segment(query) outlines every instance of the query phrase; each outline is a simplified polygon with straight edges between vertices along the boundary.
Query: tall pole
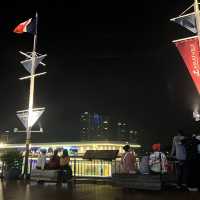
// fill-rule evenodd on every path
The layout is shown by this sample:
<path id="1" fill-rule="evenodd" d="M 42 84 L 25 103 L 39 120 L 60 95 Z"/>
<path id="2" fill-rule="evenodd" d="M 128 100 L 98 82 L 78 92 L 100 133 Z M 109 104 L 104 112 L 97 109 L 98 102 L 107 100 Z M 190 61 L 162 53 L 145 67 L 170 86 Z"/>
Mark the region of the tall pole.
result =
<path id="1" fill-rule="evenodd" d="M 196 21 L 197 33 L 198 38 L 199 42 L 199 47 L 200 45 L 200 15 L 199 11 L 200 13 L 199 9 L 198 0 L 194 0 L 194 9 Z"/>
<path id="2" fill-rule="evenodd" d="M 36 24 L 34 36 L 33 48 L 32 55 L 32 65 L 31 70 L 30 87 L 29 99 L 28 116 L 28 125 L 26 131 L 27 135 L 26 136 L 26 150 L 25 155 L 24 172 L 24 177 L 27 178 L 28 172 L 28 165 L 29 151 L 31 139 L 32 120 L 33 107 L 34 99 L 34 91 L 35 73 L 35 67 L 36 53 L 37 35 L 37 31 L 38 15 L 36 11 L 35 21 L 36 19 Z"/>

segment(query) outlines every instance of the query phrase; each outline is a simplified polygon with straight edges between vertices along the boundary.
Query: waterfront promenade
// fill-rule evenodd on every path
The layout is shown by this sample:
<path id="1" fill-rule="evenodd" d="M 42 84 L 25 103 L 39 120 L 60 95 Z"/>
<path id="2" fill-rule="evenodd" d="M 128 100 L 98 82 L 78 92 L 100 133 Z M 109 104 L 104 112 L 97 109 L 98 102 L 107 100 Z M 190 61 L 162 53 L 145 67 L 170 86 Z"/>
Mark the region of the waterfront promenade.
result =
<path id="1" fill-rule="evenodd" d="M 20 181 L 15 181 L 11 182 L 0 182 L 0 200 L 62 200 L 66 199 L 71 200 L 133 200 L 131 199 L 138 200 L 161 200 L 159 199 L 166 200 L 200 200 L 200 192 L 192 192 L 170 191 L 136 191 L 133 190 L 129 191 L 124 191 L 120 188 L 113 186 L 109 184 L 96 183 L 79 183 L 74 185 L 73 188 L 68 188 L 67 184 L 63 184 L 62 186 L 57 186 L 52 183 L 41 185 L 32 182 L 27 184 L 27 183 Z"/>

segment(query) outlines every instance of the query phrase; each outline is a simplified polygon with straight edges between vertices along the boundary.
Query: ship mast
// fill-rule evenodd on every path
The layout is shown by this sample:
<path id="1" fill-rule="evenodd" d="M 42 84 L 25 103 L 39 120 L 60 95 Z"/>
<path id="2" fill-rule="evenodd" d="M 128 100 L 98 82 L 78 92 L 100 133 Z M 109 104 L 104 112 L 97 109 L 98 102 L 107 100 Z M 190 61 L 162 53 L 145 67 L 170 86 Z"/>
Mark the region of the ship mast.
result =
<path id="1" fill-rule="evenodd" d="M 25 61 L 21 61 L 21 63 L 30 74 L 31 75 L 20 78 L 20 80 L 25 80 L 30 79 L 29 94 L 29 96 L 28 109 L 20 111 L 17 111 L 17 115 L 23 124 L 25 128 L 25 131 L 18 131 L 16 128 L 15 132 L 26 132 L 26 144 L 25 148 L 26 148 L 24 164 L 24 170 L 23 175 L 24 173 L 24 178 L 28 178 L 28 171 L 29 161 L 28 163 L 31 140 L 31 133 L 34 132 L 43 132 L 43 130 L 41 127 L 39 131 L 33 131 L 32 128 L 33 126 L 42 114 L 44 112 L 45 108 L 34 108 L 34 93 L 35 77 L 37 77 L 46 74 L 46 72 L 39 73 L 35 73 L 36 69 L 39 64 L 46 65 L 41 61 L 47 56 L 46 54 L 42 55 L 37 53 L 36 51 L 37 41 L 37 33 L 38 15 L 36 11 L 35 20 L 35 27 L 33 44 L 33 48 L 31 53 L 25 53 L 20 51 L 20 53 L 26 57 Z"/>
<path id="2" fill-rule="evenodd" d="M 197 34 L 199 42 L 199 47 L 200 45 L 200 15 L 199 11 L 200 13 L 199 9 L 198 0 L 194 0 L 194 9 L 196 22 Z"/>

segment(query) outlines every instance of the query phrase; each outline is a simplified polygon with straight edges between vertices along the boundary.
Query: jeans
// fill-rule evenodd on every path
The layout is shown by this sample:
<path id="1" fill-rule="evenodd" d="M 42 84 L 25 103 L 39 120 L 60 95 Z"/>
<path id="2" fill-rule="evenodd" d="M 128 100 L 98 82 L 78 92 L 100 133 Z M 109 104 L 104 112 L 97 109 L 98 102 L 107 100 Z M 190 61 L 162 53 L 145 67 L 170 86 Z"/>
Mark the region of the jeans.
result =
<path id="1" fill-rule="evenodd" d="M 187 168 L 186 161 L 183 161 L 179 160 L 176 164 L 176 172 L 177 180 L 177 184 L 180 186 L 184 184 L 186 184 L 187 170 Z"/>

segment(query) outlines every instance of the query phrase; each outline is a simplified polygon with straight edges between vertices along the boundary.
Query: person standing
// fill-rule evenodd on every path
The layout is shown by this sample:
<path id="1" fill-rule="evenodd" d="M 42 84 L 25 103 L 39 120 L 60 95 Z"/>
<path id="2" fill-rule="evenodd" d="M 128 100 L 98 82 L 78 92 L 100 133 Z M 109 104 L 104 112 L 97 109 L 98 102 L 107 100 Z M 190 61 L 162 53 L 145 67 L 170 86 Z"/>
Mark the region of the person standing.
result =
<path id="1" fill-rule="evenodd" d="M 199 142 L 197 148 L 197 169 L 198 167 L 197 174 L 197 185 L 199 192 L 200 190 L 200 135 L 197 135 L 196 138 Z"/>
<path id="2" fill-rule="evenodd" d="M 175 158 L 176 161 L 175 162 L 176 169 L 177 183 L 178 187 L 182 187 L 185 186 L 186 182 L 186 176 L 187 172 L 186 169 L 186 152 L 185 147 L 182 143 L 182 141 L 184 138 L 184 134 L 182 130 L 179 130 L 177 135 L 175 136 L 174 136 L 173 140 L 171 153 L 171 157 Z"/>
<path id="3" fill-rule="evenodd" d="M 183 145 L 185 146 L 186 151 L 186 155 L 187 173 L 187 186 L 189 191 L 198 191 L 199 183 L 198 176 L 199 178 L 199 161 L 200 157 L 198 151 L 198 147 L 200 143 L 200 142 L 196 137 L 196 135 L 192 135 L 192 136 L 186 138 L 182 140 Z"/>

